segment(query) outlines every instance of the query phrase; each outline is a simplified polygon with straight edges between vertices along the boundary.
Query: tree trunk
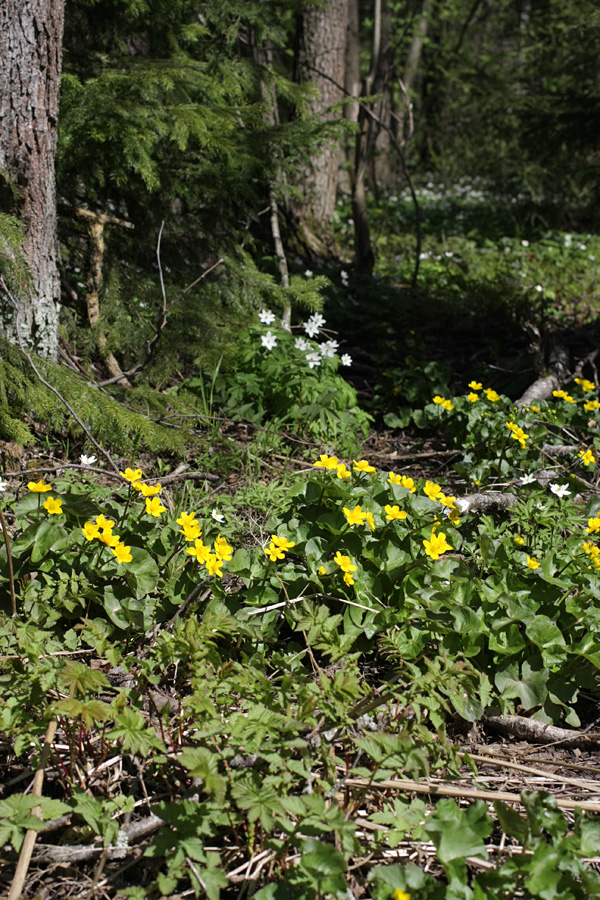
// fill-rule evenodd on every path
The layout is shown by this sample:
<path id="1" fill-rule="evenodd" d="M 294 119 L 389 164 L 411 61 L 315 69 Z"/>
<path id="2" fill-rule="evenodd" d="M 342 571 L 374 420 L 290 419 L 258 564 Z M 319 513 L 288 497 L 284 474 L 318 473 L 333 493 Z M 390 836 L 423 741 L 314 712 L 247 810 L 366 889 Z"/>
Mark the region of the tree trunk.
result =
<path id="1" fill-rule="evenodd" d="M 64 11 L 64 0 L 0 0 L 0 173 L 6 181 L 0 188 L 0 208 L 15 214 L 24 225 L 25 237 L 23 251 L 30 267 L 31 283 L 28 290 L 20 290 L 18 298 L 20 309 L 19 334 L 24 344 L 46 357 L 56 358 L 58 349 L 58 325 L 60 294 L 54 161 L 55 157 Z M 15 310 L 6 298 L 0 297 L 0 330 L 13 342 L 18 342 Z"/>
<path id="2" fill-rule="evenodd" d="M 345 61 L 349 0 L 329 0 L 324 6 L 306 5 L 299 19 L 295 80 L 300 84 L 311 83 L 318 88 L 320 94 L 309 102 L 307 113 L 324 121 L 340 118 L 329 111 L 332 105 L 342 100 L 344 95 Z M 334 251 L 333 224 L 340 153 L 339 139 L 330 138 L 313 154 L 311 162 L 301 174 L 298 183 L 303 198 L 293 207 L 300 242 L 310 255 L 327 256 Z"/>

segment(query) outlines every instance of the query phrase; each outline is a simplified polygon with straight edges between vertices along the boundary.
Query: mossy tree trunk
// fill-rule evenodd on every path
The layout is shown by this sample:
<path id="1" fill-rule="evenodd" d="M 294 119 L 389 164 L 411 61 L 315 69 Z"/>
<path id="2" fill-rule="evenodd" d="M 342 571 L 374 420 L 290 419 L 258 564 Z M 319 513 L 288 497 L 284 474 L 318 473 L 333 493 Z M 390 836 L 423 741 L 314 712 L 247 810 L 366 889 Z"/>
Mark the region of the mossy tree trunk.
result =
<path id="1" fill-rule="evenodd" d="M 58 350 L 58 325 L 60 294 L 56 207 L 55 158 L 64 12 L 64 0 L 1 0 L 0 12 L 0 209 L 15 214 L 24 225 L 25 237 L 23 251 L 30 268 L 31 284 L 17 292 L 20 314 L 19 333 L 24 344 L 46 357 L 56 358 Z M 17 343 L 16 313 L 8 298 L 0 296 L 0 328 L 10 341 Z"/>

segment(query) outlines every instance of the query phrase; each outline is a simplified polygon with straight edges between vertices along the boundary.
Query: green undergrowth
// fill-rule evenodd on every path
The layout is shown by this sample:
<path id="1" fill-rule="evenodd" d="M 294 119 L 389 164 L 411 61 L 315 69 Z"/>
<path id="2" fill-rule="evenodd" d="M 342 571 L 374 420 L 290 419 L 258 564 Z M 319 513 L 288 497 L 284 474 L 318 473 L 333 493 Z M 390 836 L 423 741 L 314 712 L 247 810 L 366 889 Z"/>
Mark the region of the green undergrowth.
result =
<path id="1" fill-rule="evenodd" d="M 461 762 L 447 732 L 468 728 L 490 709 L 579 728 L 599 694 L 600 517 L 596 473 L 599 450 L 597 384 L 584 376 L 531 407 L 518 408 L 495 388 L 472 380 L 460 394 L 434 394 L 413 417 L 456 449 L 452 481 L 429 479 L 409 469 L 379 470 L 366 459 L 327 452 L 312 455 L 302 473 L 247 494 L 247 513 L 202 491 L 164 488 L 140 469 L 127 468 L 110 484 L 100 484 L 93 470 L 2 487 L 8 544 L 0 552 L 3 613 L 0 619 L 0 725 L 13 770 L 32 765 L 50 720 L 60 729 L 40 804 L 13 782 L 0 803 L 0 828 L 8 861 L 14 862 L 27 828 L 39 829 L 38 845 L 55 840 L 43 831 L 43 821 L 68 815 L 61 841 L 111 848 L 126 842 L 128 816 L 158 815 L 163 823 L 125 869 L 110 861 L 105 871 L 108 896 L 154 899 L 187 891 L 216 900 L 234 896 L 239 867 L 268 859 L 255 878 L 258 898 L 346 898 L 350 872 L 374 900 L 417 898 L 591 897 L 600 894 L 600 879 L 585 861 L 600 851 L 599 825 L 583 812 L 568 821 L 551 796 L 524 793 L 520 811 L 499 800 L 491 811 L 486 803 L 442 799 L 433 805 L 401 784 L 441 775 L 452 781 Z M 249 336 L 249 363 L 257 368 L 304 364 L 294 337 L 265 322 Z M 440 874 L 392 861 L 392 851 L 404 841 L 433 841 Z M 484 869 L 473 869 L 467 860 L 488 858 L 490 841 L 500 833 L 513 850 Z M 322 379 L 333 379 L 339 360 L 321 352 Z M 505 499 L 482 510 L 470 507 L 473 493 Z M 119 776 L 106 775 L 117 759 Z"/>

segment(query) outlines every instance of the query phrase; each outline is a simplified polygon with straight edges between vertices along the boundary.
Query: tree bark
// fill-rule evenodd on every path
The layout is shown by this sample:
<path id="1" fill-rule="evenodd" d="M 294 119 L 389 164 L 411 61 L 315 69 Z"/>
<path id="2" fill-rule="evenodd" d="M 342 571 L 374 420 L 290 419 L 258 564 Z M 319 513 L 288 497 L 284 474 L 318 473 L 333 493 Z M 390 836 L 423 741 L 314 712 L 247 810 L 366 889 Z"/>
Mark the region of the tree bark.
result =
<path id="1" fill-rule="evenodd" d="M 28 290 L 22 288 L 18 297 L 20 309 L 19 334 L 24 345 L 49 358 L 57 358 L 60 291 L 56 207 L 55 158 L 64 12 L 64 0 L 1 0 L 0 10 L 0 174 L 4 183 L 0 186 L 0 207 L 16 215 L 24 225 L 25 235 L 23 251 L 30 267 L 31 283 Z M 6 297 L 0 297 L 0 329 L 11 342 L 18 343 L 16 313 Z"/>
<path id="2" fill-rule="evenodd" d="M 298 84 L 311 83 L 318 88 L 320 94 L 308 103 L 307 113 L 323 121 L 332 120 L 339 117 L 330 111 L 331 106 L 341 101 L 344 95 L 345 63 L 349 0 L 331 0 L 322 6 L 306 5 L 299 18 L 295 67 L 295 79 Z M 310 163 L 301 173 L 298 184 L 303 199 L 293 207 L 300 242 L 309 254 L 316 256 L 330 256 L 335 244 L 332 227 L 339 167 L 340 141 L 330 137 L 313 155 Z"/>

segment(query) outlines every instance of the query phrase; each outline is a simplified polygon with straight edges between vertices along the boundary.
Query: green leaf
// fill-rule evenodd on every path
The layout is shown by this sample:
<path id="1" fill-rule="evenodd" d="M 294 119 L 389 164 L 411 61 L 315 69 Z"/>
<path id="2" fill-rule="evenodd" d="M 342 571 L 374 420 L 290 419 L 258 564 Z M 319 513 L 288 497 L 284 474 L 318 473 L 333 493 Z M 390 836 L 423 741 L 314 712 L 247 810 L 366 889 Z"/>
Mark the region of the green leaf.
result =
<path id="1" fill-rule="evenodd" d="M 43 521 L 39 524 L 31 552 L 31 563 L 37 563 L 45 557 L 49 552 L 57 553 L 69 545 L 70 539 L 65 529 L 53 521 Z"/>
<path id="2" fill-rule="evenodd" d="M 548 695 L 548 684 L 549 670 L 545 668 L 534 670 L 526 659 L 522 665 L 520 678 L 518 663 L 510 663 L 496 673 L 495 678 L 496 685 L 502 696 L 507 699 L 516 698 L 520 699 L 522 705 L 526 711 L 543 704 Z"/>
<path id="3" fill-rule="evenodd" d="M 156 590 L 159 574 L 158 566 L 149 553 L 143 548 L 132 546 L 130 551 L 132 558 L 131 562 L 124 564 L 124 572 L 127 583 L 138 600 Z"/>

